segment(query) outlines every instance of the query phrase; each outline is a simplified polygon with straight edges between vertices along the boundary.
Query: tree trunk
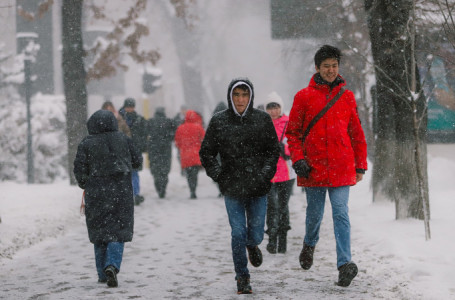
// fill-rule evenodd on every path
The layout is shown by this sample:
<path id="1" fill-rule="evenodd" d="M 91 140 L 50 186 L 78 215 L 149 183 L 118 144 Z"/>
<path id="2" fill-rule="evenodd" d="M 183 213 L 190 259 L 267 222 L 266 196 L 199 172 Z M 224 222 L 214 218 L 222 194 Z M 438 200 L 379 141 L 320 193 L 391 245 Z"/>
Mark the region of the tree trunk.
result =
<path id="1" fill-rule="evenodd" d="M 77 151 L 77 147 L 82 138 L 86 135 L 87 105 L 86 76 L 83 60 L 84 53 L 82 39 L 81 18 L 82 14 L 83 0 L 64 0 L 62 6 L 62 64 L 64 92 L 66 100 L 67 110 L 66 114 L 67 118 L 68 152 L 68 164 L 70 184 L 77 184 L 73 172 L 73 162 Z"/>
<path id="2" fill-rule="evenodd" d="M 415 158 L 415 147 L 413 111 L 410 100 L 411 73 L 411 45 L 407 26 L 413 2 L 409 0 L 394 1 L 390 0 L 366 0 L 365 5 L 368 15 L 368 21 L 377 81 L 377 91 L 378 129 L 376 133 L 376 141 L 373 168 L 373 186 L 374 200 L 385 199 L 396 201 L 396 219 L 412 217 L 422 219 L 422 203 L 419 199 L 420 194 L 417 175 L 417 168 Z M 425 138 L 426 128 L 426 117 L 418 130 L 420 145 L 421 166 L 424 174 L 424 187 L 428 193 Z M 423 115 L 425 104 L 424 98 L 422 97 L 417 100 L 417 116 Z M 421 88 L 417 81 L 417 89 Z"/>

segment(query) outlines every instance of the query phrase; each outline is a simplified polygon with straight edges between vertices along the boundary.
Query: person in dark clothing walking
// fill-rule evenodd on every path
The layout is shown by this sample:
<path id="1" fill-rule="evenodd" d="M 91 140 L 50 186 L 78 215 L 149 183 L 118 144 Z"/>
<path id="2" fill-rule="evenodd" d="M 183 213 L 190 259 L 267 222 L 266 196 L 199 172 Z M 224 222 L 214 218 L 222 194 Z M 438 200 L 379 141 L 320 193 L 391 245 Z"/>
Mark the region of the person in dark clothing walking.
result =
<path id="1" fill-rule="evenodd" d="M 231 81 L 228 88 L 227 97 L 228 109 L 214 115 L 211 119 L 199 153 L 202 164 L 206 170 L 207 175 L 219 184 L 220 189 L 224 196 L 229 221 L 231 228 L 231 244 L 237 283 L 237 294 L 249 294 L 253 292 L 250 283 L 250 274 L 247 267 L 248 261 L 246 251 L 252 266 L 259 267 L 262 263 L 262 254 L 258 246 L 263 241 L 267 200 L 266 196 L 271 186 L 271 181 L 276 171 L 276 166 L 280 151 L 277 136 L 270 116 L 266 112 L 254 109 L 254 92 L 252 83 L 247 78 L 239 78 Z M 221 163 L 216 159 L 219 153 Z"/>
<path id="2" fill-rule="evenodd" d="M 196 191 L 198 178 L 198 173 L 201 167 L 201 164 L 199 154 L 200 147 L 205 134 L 205 131 L 202 125 L 202 118 L 198 113 L 192 110 L 188 110 L 186 113 L 185 120 L 177 129 L 175 136 L 175 142 L 180 154 L 181 167 L 185 172 L 190 190 L 190 199 L 197 199 Z"/>
<path id="3" fill-rule="evenodd" d="M 118 285 L 117 277 L 123 257 L 124 243 L 132 241 L 134 221 L 134 203 L 131 176 L 132 170 L 140 167 L 142 163 L 142 156 L 130 138 L 118 131 L 118 125 L 114 114 L 106 110 L 99 110 L 90 117 L 87 123 L 89 135 L 83 139 L 79 145 L 74 163 L 74 174 L 77 180 L 79 187 L 85 190 L 85 213 L 89 239 L 94 245 L 96 266 L 99 282 L 107 282 L 108 287 L 114 287 Z"/>
<path id="4" fill-rule="evenodd" d="M 148 144 L 148 154 L 150 165 L 150 170 L 154 180 L 155 188 L 158 194 L 159 198 L 164 198 L 166 193 L 166 188 L 169 180 L 168 177 L 171 167 L 172 149 L 172 141 L 173 143 L 176 127 L 175 122 L 166 116 L 164 107 L 157 107 L 153 118 L 148 120 L 147 132 L 149 137 Z"/>
<path id="5" fill-rule="evenodd" d="M 125 99 L 123 107 L 119 110 L 119 114 L 123 117 L 130 129 L 133 142 L 140 151 L 141 153 L 146 151 L 147 143 L 146 126 L 146 122 L 144 118 L 135 111 L 135 99 L 131 98 Z M 136 206 L 137 205 L 144 201 L 144 197 L 140 193 L 140 186 L 139 169 L 133 170 L 132 175 L 133 190 L 135 202 Z"/>

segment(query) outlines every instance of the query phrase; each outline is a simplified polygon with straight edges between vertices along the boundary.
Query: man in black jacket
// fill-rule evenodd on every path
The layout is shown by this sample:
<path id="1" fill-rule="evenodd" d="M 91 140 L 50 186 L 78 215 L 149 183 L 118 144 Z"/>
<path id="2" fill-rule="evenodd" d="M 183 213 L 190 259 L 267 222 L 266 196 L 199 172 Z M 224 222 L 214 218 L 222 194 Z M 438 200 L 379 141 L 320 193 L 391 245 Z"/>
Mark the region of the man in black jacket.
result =
<path id="1" fill-rule="evenodd" d="M 166 189 L 168 182 L 168 176 L 171 168 L 172 148 L 172 142 L 173 142 L 176 129 L 176 123 L 171 119 L 166 117 L 165 111 L 165 107 L 157 107 L 153 118 L 149 119 L 147 129 L 149 138 L 148 145 L 148 154 L 150 165 L 150 170 L 153 177 L 156 190 L 160 198 L 164 198 L 166 193 Z"/>
<path id="2" fill-rule="evenodd" d="M 231 243 L 238 290 L 239 295 L 253 293 L 249 281 L 250 276 L 247 266 L 248 261 L 246 253 L 248 249 L 248 256 L 252 265 L 256 267 L 260 266 L 262 262 L 262 254 L 258 246 L 263 240 L 266 209 L 267 203 L 266 196 L 271 186 L 271 180 L 275 173 L 280 150 L 276 133 L 270 116 L 265 112 L 255 109 L 253 104 L 254 92 L 252 83 L 246 78 L 233 79 L 229 86 L 227 95 L 228 109 L 214 115 L 210 121 L 207 131 L 200 150 L 200 158 L 208 176 L 219 184 L 220 190 L 225 197 L 225 203 L 231 228 Z M 219 153 L 221 163 L 216 159 Z"/>

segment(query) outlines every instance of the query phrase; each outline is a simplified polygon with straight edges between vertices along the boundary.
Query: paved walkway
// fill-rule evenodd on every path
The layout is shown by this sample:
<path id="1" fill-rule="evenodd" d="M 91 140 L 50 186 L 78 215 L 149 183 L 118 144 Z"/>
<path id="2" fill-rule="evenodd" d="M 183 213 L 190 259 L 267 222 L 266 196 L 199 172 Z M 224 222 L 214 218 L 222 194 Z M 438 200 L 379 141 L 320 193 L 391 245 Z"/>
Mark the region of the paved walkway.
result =
<path id="1" fill-rule="evenodd" d="M 214 185 L 204 174 L 200 173 L 199 199 L 190 201 L 186 181 L 177 174 L 173 174 L 170 182 L 176 182 L 168 192 L 169 199 L 157 199 L 149 174 L 143 172 L 141 179 L 146 201 L 135 211 L 135 234 L 133 242 L 126 245 L 121 272 L 118 276 L 119 288 L 107 288 L 105 284 L 98 284 L 94 262 L 93 245 L 88 242 L 84 219 L 68 233 L 55 239 L 51 239 L 18 253 L 13 260 L 2 262 L 0 276 L 1 288 L 0 299 L 237 299 L 241 298 L 260 299 L 419 299 L 409 291 L 404 280 L 397 278 L 395 267 L 385 268 L 387 257 L 379 257 L 362 244 L 355 246 L 358 241 L 353 240 L 354 257 L 360 268 L 359 275 L 347 289 L 334 286 L 338 274 L 335 264 L 335 249 L 329 204 L 322 225 L 321 238 L 315 254 L 315 263 L 311 271 L 305 271 L 299 267 L 298 258 L 302 243 L 304 230 L 304 195 L 298 187 L 290 202 L 292 229 L 289 236 L 288 253 L 272 255 L 265 251 L 266 239 L 261 246 L 264 254 L 264 264 L 259 268 L 250 268 L 254 294 L 237 296 L 230 247 L 230 232 L 223 201 L 216 197 L 217 191 Z"/>

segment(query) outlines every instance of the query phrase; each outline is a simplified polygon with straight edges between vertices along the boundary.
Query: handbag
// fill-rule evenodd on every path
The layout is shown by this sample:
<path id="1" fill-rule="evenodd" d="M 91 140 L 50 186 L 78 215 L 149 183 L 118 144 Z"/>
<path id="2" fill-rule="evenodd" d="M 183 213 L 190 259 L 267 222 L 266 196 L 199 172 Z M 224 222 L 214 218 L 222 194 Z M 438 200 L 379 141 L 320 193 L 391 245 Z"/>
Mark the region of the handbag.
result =
<path id="1" fill-rule="evenodd" d="M 304 143 L 307 136 L 308 136 L 309 132 L 311 129 L 321 118 L 336 102 L 342 96 L 345 91 L 346 90 L 343 86 L 340 90 L 326 105 L 310 122 L 305 131 L 302 137 L 302 147 Z"/>

